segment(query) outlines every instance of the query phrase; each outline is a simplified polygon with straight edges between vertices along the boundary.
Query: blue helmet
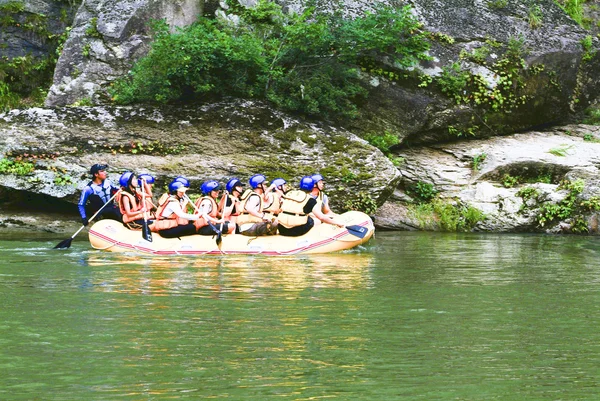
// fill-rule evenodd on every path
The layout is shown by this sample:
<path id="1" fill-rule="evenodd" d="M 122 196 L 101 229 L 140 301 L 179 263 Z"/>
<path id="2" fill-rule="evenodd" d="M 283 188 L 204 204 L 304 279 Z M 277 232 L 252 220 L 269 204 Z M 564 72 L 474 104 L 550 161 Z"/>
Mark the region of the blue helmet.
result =
<path id="1" fill-rule="evenodd" d="M 231 193 L 235 187 L 244 185 L 239 179 L 235 178 L 231 178 L 227 183 L 226 186 L 226 190 Z"/>
<path id="2" fill-rule="evenodd" d="M 313 188 L 315 183 L 312 177 L 310 176 L 304 176 L 300 181 L 300 182 L 299 186 L 301 190 L 308 191 L 312 191 Z"/>
<path id="3" fill-rule="evenodd" d="M 135 177 L 135 176 L 132 172 L 128 171 L 122 174 L 119 180 L 119 183 L 121 187 L 127 187 L 129 186 L 131 182 L 133 177 Z"/>
<path id="4" fill-rule="evenodd" d="M 190 183 L 189 180 L 182 176 L 178 176 L 172 181 L 177 181 L 183 183 L 186 188 L 188 188 L 190 187 Z"/>
<path id="5" fill-rule="evenodd" d="M 187 189 L 187 188 L 182 182 L 173 180 L 168 186 L 168 189 L 171 194 L 173 194 L 177 192 L 179 190 L 183 188 Z"/>
<path id="6" fill-rule="evenodd" d="M 259 174 L 255 174 L 249 179 L 249 183 L 250 185 L 253 189 L 257 188 L 260 184 L 266 181 L 266 177 L 263 175 Z"/>
<path id="7" fill-rule="evenodd" d="M 153 184 L 155 182 L 155 178 L 149 174 L 145 173 L 143 173 L 138 176 L 138 183 L 140 187 L 144 181 L 149 184 Z"/>
<path id="8" fill-rule="evenodd" d="M 311 179 L 312 178 L 314 182 L 314 186 L 315 185 L 320 181 L 323 181 L 324 179 L 322 175 L 317 173 L 317 174 L 312 175 Z"/>
<path id="9" fill-rule="evenodd" d="M 275 186 L 275 187 L 279 187 L 285 184 L 286 184 L 286 180 L 285 180 L 282 178 L 277 178 L 273 180 L 271 184 Z"/>
<path id="10" fill-rule="evenodd" d="M 213 180 L 211 180 L 203 183 L 200 188 L 203 194 L 205 195 L 209 195 L 211 191 L 218 190 L 220 189 L 220 185 L 217 181 Z"/>

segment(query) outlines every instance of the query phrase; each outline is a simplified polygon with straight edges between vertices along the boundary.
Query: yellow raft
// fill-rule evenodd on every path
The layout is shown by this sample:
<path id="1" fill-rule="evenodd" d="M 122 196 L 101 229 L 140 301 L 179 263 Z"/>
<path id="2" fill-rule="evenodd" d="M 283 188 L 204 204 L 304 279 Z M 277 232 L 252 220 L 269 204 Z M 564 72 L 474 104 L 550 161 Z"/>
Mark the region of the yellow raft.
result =
<path id="1" fill-rule="evenodd" d="M 136 252 L 155 255 L 200 255 L 239 254 L 276 256 L 302 254 L 327 253 L 350 249 L 366 242 L 373 236 L 374 226 L 370 217 L 364 213 L 356 211 L 350 211 L 340 215 L 340 220 L 347 226 L 343 228 L 328 224 L 319 224 L 314 227 L 305 235 L 298 237 L 287 237 L 279 235 L 270 236 L 252 237 L 236 234 L 223 235 L 220 250 L 214 236 L 206 236 L 196 235 L 177 238 L 162 238 L 158 233 L 153 233 L 151 242 L 143 239 L 141 231 L 132 231 L 119 222 L 112 220 L 100 220 L 89 229 L 89 238 L 92 248 L 114 252 Z"/>

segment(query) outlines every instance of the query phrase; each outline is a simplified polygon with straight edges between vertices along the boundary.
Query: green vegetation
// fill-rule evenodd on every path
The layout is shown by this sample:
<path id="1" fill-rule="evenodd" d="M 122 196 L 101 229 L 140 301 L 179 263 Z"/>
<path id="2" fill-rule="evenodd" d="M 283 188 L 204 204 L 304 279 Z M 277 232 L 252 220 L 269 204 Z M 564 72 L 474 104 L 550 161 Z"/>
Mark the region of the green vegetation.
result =
<path id="1" fill-rule="evenodd" d="M 535 4 L 530 7 L 528 11 L 528 15 L 527 19 L 531 28 L 534 29 L 541 27 L 542 23 L 543 16 L 542 11 L 539 5 Z"/>
<path id="2" fill-rule="evenodd" d="M 505 8 L 508 4 L 508 0 L 492 0 L 487 3 L 487 4 L 490 9 L 500 9 Z"/>
<path id="3" fill-rule="evenodd" d="M 310 8 L 300 15 L 284 13 L 278 4 L 262 0 L 253 8 L 245 8 L 231 0 L 229 9 L 241 18 L 237 26 L 225 21 L 202 18 L 194 25 L 170 33 L 164 20 L 154 24 L 154 40 L 150 53 L 135 65 L 129 76 L 116 82 L 113 88 L 113 98 L 116 103 L 154 102 L 163 103 L 175 101 L 200 99 L 213 96 L 231 96 L 267 99 L 281 109 L 322 117 L 352 118 L 358 114 L 357 104 L 367 97 L 367 93 L 356 66 L 363 66 L 370 72 L 377 71 L 371 67 L 385 56 L 391 63 L 407 67 L 426 57 L 425 52 L 428 48 L 426 37 L 408 6 L 398 9 L 380 6 L 373 12 L 352 20 L 343 19 L 338 15 L 323 15 Z"/>
<path id="4" fill-rule="evenodd" d="M 487 156 L 487 154 L 486 153 L 482 153 L 473 157 L 471 164 L 471 166 L 474 171 L 478 171 L 479 170 L 482 163 L 486 160 Z"/>
<path id="5" fill-rule="evenodd" d="M 86 29 L 85 34 L 89 36 L 95 38 L 100 39 L 104 36 L 98 31 L 97 26 L 97 18 L 95 17 L 90 20 L 90 24 L 88 28 Z"/>
<path id="6" fill-rule="evenodd" d="M 522 188 L 516 193 L 516 196 L 520 197 L 525 201 L 527 201 L 531 199 L 536 199 L 539 197 L 540 193 L 538 189 L 531 187 L 527 186 Z"/>
<path id="7" fill-rule="evenodd" d="M 486 40 L 486 44 L 469 52 L 462 52 L 459 58 L 484 65 L 494 74 L 493 80 L 480 74 L 474 74 L 463 67 L 460 60 L 444 67 L 441 74 L 433 80 L 439 89 L 458 104 L 468 105 L 477 110 L 476 115 L 472 116 L 471 121 L 460 126 L 452 126 L 448 128 L 450 135 L 458 137 L 479 136 L 483 128 L 493 131 L 504 128 L 493 123 L 495 116 L 500 113 L 508 113 L 521 107 L 531 98 L 527 86 L 527 82 L 530 77 L 538 74 L 544 70 L 544 66 L 538 65 L 527 68 L 524 58 L 526 51 L 523 37 L 516 38 L 512 37 L 505 45 L 491 40 Z M 488 60 L 491 48 L 498 49 L 494 51 L 503 55 L 492 65 Z"/>
<path id="8" fill-rule="evenodd" d="M 26 175 L 34 171 L 35 168 L 33 163 L 28 162 L 24 161 L 15 160 L 11 160 L 4 158 L 0 160 L 0 174 L 25 175 Z"/>
<path id="9" fill-rule="evenodd" d="M 589 35 L 585 37 L 585 38 L 581 40 L 581 44 L 584 51 L 584 53 L 582 57 L 582 62 L 586 62 L 591 61 L 596 54 L 596 50 L 593 49 L 593 41 L 592 36 Z"/>
<path id="10" fill-rule="evenodd" d="M 547 202 L 541 205 L 537 217 L 537 221 L 540 227 L 562 220 L 571 219 L 571 231 L 575 233 L 583 233 L 588 232 L 587 222 L 584 216 L 585 212 L 600 210 L 600 198 L 594 196 L 588 200 L 584 201 L 578 199 L 583 190 L 586 183 L 580 179 L 575 181 L 562 181 L 559 186 L 559 189 L 563 189 L 568 191 L 567 196 L 561 201 L 557 203 L 553 203 Z"/>
<path id="11" fill-rule="evenodd" d="M 586 134 L 583 136 L 583 140 L 587 142 L 598 143 L 600 143 L 600 139 L 596 138 L 593 134 Z"/>
<path id="12" fill-rule="evenodd" d="M 516 176 L 512 176 L 509 174 L 504 174 L 502 178 L 502 182 L 503 186 L 507 188 L 511 188 L 519 184 L 520 180 L 520 177 Z"/>
<path id="13" fill-rule="evenodd" d="M 596 106 L 588 108 L 585 112 L 586 116 L 583 122 L 586 124 L 595 125 L 600 125 L 600 107 Z"/>
<path id="14" fill-rule="evenodd" d="M 63 173 L 59 173 L 55 175 L 54 180 L 53 179 L 54 184 L 61 186 L 68 185 L 74 185 L 74 181 L 73 180 L 70 176 Z"/>
<path id="15" fill-rule="evenodd" d="M 114 154 L 121 153 L 139 154 L 156 155 L 163 156 L 161 155 L 179 154 L 186 148 L 182 144 L 174 146 L 170 146 L 160 141 L 155 141 L 147 143 L 137 141 L 132 141 L 129 143 L 116 146 L 108 144 L 101 145 Z"/>
<path id="16" fill-rule="evenodd" d="M 406 192 L 412 197 L 417 200 L 417 203 L 426 203 L 431 201 L 436 196 L 438 192 L 435 188 L 433 184 L 420 181 L 412 185 L 408 188 Z"/>
<path id="17" fill-rule="evenodd" d="M 584 18 L 584 14 L 583 5 L 587 0 L 555 0 L 555 3 L 560 7 L 576 22 L 581 26 L 585 28 L 589 28 L 589 22 Z"/>
<path id="18" fill-rule="evenodd" d="M 374 214 L 377 210 L 377 205 L 375 201 L 369 193 L 361 191 L 353 198 L 346 201 L 343 206 L 344 211 L 355 210 L 361 211 L 367 214 Z"/>
<path id="19" fill-rule="evenodd" d="M 394 156 L 391 152 L 391 148 L 400 142 L 397 136 L 387 131 L 382 134 L 369 134 L 365 135 L 364 139 L 368 141 L 372 145 L 376 147 L 384 153 L 392 162 L 395 166 L 399 166 L 404 162 L 404 158 Z"/>
<path id="20" fill-rule="evenodd" d="M 479 126 L 475 125 L 469 127 L 465 127 L 461 129 L 459 129 L 451 125 L 452 126 L 448 126 L 448 132 L 451 136 L 459 138 L 464 137 L 472 136 L 476 136 Z"/>
<path id="21" fill-rule="evenodd" d="M 500 180 L 504 187 L 511 188 L 524 183 L 545 183 L 549 184 L 553 182 L 553 176 L 551 171 L 538 171 L 535 175 L 531 175 L 527 176 L 518 175 L 514 176 L 508 173 L 503 174 Z"/>
<path id="22" fill-rule="evenodd" d="M 423 203 L 415 205 L 410 205 L 409 211 L 418 221 L 423 228 L 437 223 L 443 231 L 469 231 L 473 229 L 477 223 L 486 219 L 485 214 L 478 209 L 473 207 L 438 199 L 434 199 L 432 203 Z"/>
<path id="23" fill-rule="evenodd" d="M 548 152 L 548 153 L 561 157 L 565 157 L 568 155 L 568 151 L 575 146 L 573 145 L 569 145 L 563 144 L 558 147 L 554 148 L 551 148 Z"/>

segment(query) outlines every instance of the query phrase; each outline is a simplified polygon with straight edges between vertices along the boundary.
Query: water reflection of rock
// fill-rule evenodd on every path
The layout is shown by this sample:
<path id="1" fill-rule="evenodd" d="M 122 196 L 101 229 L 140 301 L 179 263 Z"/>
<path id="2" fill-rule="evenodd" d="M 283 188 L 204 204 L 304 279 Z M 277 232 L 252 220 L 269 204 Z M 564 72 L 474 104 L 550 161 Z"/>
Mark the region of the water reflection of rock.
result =
<path id="1" fill-rule="evenodd" d="M 278 290 L 289 295 L 308 289 L 363 289 L 371 286 L 370 268 L 373 262 L 373 256 L 369 253 L 355 253 L 348 253 L 271 258 L 250 256 L 189 258 L 185 257 L 168 258 L 154 257 L 148 258 L 123 254 L 91 253 L 88 257 L 88 264 L 93 267 L 94 275 L 95 288 L 102 291 L 161 296 L 180 295 L 198 297 L 225 298 L 261 298 Z"/>

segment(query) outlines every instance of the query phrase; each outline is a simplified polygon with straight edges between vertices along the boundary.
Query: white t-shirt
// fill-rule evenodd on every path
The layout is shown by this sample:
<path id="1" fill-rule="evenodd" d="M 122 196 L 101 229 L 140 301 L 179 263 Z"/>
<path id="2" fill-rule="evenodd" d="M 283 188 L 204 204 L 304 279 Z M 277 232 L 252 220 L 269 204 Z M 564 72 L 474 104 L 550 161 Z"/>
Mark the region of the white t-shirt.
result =
<path id="1" fill-rule="evenodd" d="M 189 214 L 184 212 L 181 207 L 180 203 L 176 202 L 170 201 L 162 213 L 162 216 L 167 218 L 173 214 L 174 212 L 176 216 L 184 219 L 191 220 L 198 220 L 198 215 Z"/>

